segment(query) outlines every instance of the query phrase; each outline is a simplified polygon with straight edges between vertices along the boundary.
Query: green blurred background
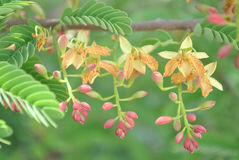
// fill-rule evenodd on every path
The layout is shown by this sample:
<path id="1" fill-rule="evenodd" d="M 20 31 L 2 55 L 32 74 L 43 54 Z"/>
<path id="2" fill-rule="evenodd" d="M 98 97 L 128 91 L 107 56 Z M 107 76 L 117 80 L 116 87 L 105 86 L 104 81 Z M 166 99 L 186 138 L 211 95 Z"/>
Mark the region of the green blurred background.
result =
<path id="1" fill-rule="evenodd" d="M 200 91 L 193 95 L 185 95 L 184 99 L 186 106 L 191 107 L 196 106 L 206 100 L 216 100 L 216 105 L 213 109 L 206 111 L 196 112 L 197 118 L 197 123 L 205 125 L 208 131 L 199 142 L 199 148 L 194 154 L 190 155 L 183 147 L 182 143 L 176 145 L 174 140 L 177 132 L 173 129 L 172 124 L 161 126 L 154 125 L 155 119 L 161 115 L 175 115 L 177 108 L 168 98 L 168 92 L 163 92 L 158 89 L 151 79 L 152 72 L 148 69 L 146 76 L 140 76 L 131 89 L 121 89 L 120 94 L 126 97 L 138 90 L 145 90 L 149 93 L 145 98 L 136 100 L 122 104 L 124 111 L 131 110 L 138 112 L 139 117 L 134 128 L 129 131 L 127 136 L 122 140 L 114 135 L 115 125 L 113 128 L 105 130 L 103 125 L 106 120 L 115 116 L 115 110 L 105 112 L 101 109 L 103 102 L 88 98 L 80 93 L 80 99 L 88 102 L 92 107 L 85 125 L 81 125 L 73 121 L 71 115 L 71 109 L 66 115 L 64 119 L 58 121 L 58 128 L 45 128 L 26 116 L 15 113 L 1 108 L 0 117 L 5 120 L 14 130 L 14 134 L 9 139 L 12 143 L 11 147 L 4 145 L 0 152 L 0 160 L 74 160 L 78 159 L 93 160 L 155 160 L 153 159 L 171 160 L 175 159 L 180 160 L 188 159 L 201 160 L 239 160 L 239 129 L 238 125 L 239 119 L 239 70 L 234 67 L 233 61 L 236 54 L 236 50 L 226 58 L 221 60 L 217 59 L 217 53 L 218 49 L 222 44 L 215 42 L 209 41 L 201 37 L 192 36 L 196 50 L 207 52 L 210 58 L 202 61 L 206 64 L 213 61 L 218 61 L 218 67 L 214 77 L 224 85 L 224 91 L 222 92 L 215 89 L 206 99 L 202 98 Z M 134 21 L 141 20 L 151 20 L 156 18 L 181 19 L 185 19 L 205 17 L 193 7 L 198 3 L 207 3 L 219 9 L 222 8 L 224 1 L 216 0 L 193 0 L 189 4 L 182 0 L 98 0 L 127 12 Z M 54 18 L 59 17 L 64 8 L 65 0 L 38 0 L 39 4 L 45 9 L 48 18 Z M 93 88 L 104 96 L 110 96 L 112 93 L 112 77 L 101 78 L 97 78 Z M 140 46 L 144 38 L 160 37 L 159 32 L 135 32 L 127 37 L 134 45 Z M 95 31 L 91 31 L 91 39 L 102 45 L 112 47 L 111 37 L 110 33 Z M 53 70 L 57 68 L 55 56 L 40 52 L 39 56 L 49 70 Z M 166 61 L 161 59 L 157 56 L 158 52 L 164 50 L 177 50 L 178 45 L 170 45 L 166 47 L 160 47 L 151 53 L 159 62 L 159 71 L 162 72 Z M 179 31 L 169 32 L 175 40 L 181 41 L 187 32 Z M 72 84 L 76 87 L 81 83 L 80 80 L 72 79 Z M 85 2 L 80 0 L 80 5 Z"/>

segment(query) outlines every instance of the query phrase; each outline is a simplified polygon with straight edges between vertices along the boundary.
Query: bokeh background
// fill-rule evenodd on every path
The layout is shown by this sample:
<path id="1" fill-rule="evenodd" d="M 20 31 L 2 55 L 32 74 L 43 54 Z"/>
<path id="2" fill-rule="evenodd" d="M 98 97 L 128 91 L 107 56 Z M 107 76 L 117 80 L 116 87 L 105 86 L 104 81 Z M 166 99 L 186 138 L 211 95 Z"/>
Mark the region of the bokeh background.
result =
<path id="1" fill-rule="evenodd" d="M 105 112 L 102 109 L 103 102 L 96 100 L 92 100 L 81 94 L 77 95 L 83 100 L 87 101 L 92 107 L 85 125 L 81 125 L 73 121 L 71 115 L 71 108 L 64 119 L 58 121 L 58 128 L 47 128 L 38 124 L 33 120 L 26 116 L 14 113 L 9 110 L 0 109 L 0 117 L 5 120 L 14 130 L 14 134 L 9 139 L 12 143 L 11 147 L 4 145 L 0 152 L 0 160 L 89 160 L 152 160 L 156 159 L 169 160 L 175 159 L 180 160 L 188 159 L 199 160 L 239 160 L 239 129 L 238 125 L 239 119 L 239 70 L 234 67 L 233 61 L 237 51 L 233 51 L 227 58 L 220 60 L 217 57 L 217 51 L 222 44 L 215 42 L 209 41 L 201 37 L 192 36 L 196 50 L 207 52 L 210 57 L 202 62 L 207 63 L 214 61 L 218 61 L 218 68 L 214 75 L 224 86 L 224 92 L 215 89 L 205 100 L 201 95 L 200 91 L 193 95 L 185 95 L 184 99 L 187 107 L 192 107 L 197 105 L 206 100 L 216 100 L 216 106 L 211 110 L 196 112 L 197 118 L 197 123 L 205 125 L 208 131 L 199 142 L 199 148 L 192 156 L 185 151 L 182 143 L 176 145 L 174 140 L 176 133 L 173 129 L 172 124 L 161 126 L 154 125 L 155 119 L 161 115 L 175 115 L 177 107 L 168 98 L 168 92 L 163 92 L 158 89 L 151 79 L 152 72 L 148 69 L 146 76 L 140 76 L 131 89 L 121 89 L 120 94 L 126 97 L 138 90 L 145 90 L 149 93 L 145 98 L 123 103 L 123 111 L 132 110 L 137 112 L 140 118 L 136 121 L 136 125 L 134 129 L 129 131 L 127 136 L 122 140 L 114 135 L 114 127 L 106 130 L 103 127 L 104 121 L 116 115 L 115 110 Z M 98 0 L 127 12 L 134 21 L 141 20 L 151 20 L 156 18 L 177 19 L 185 19 L 205 17 L 193 7 L 198 3 L 206 3 L 220 10 L 222 8 L 224 1 L 216 0 L 193 0 L 189 4 L 182 0 Z M 45 9 L 48 18 L 55 18 L 60 16 L 64 8 L 65 0 L 38 0 L 39 4 Z M 104 96 L 108 96 L 112 94 L 112 77 L 101 78 L 103 79 L 98 78 L 93 86 L 93 88 Z M 137 32 L 132 34 L 127 37 L 134 45 L 140 46 L 144 38 L 160 37 L 160 32 L 154 31 L 155 32 Z M 102 45 L 112 47 L 111 37 L 110 33 L 95 31 L 91 31 L 91 39 Z M 56 58 L 54 54 L 39 53 L 38 55 L 50 71 L 57 68 Z M 164 50 L 177 50 L 178 45 L 171 45 L 164 47 L 158 47 L 155 51 L 151 53 L 159 62 L 159 71 L 162 72 L 166 61 L 161 59 L 157 56 L 158 52 Z M 181 41 L 187 32 L 183 31 L 171 31 L 170 33 L 175 40 Z M 72 84 L 76 87 L 81 83 L 79 79 L 72 79 Z M 80 0 L 80 5 L 86 1 Z M 120 51 L 116 54 L 120 55 Z"/>

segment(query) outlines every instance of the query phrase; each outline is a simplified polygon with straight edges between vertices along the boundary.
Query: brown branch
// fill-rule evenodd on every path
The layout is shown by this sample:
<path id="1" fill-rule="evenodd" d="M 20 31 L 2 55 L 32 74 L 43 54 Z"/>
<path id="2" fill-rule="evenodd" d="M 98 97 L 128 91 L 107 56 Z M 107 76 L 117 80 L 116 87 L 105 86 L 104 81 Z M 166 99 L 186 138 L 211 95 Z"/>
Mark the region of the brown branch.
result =
<path id="1" fill-rule="evenodd" d="M 141 21 L 135 22 L 132 24 L 132 28 L 134 32 L 139 31 L 146 31 L 162 29 L 167 30 L 184 30 L 193 31 L 194 28 L 196 24 L 200 23 L 203 20 L 201 19 L 181 20 L 168 20 L 157 18 L 159 19 L 146 21 Z M 56 26 L 57 25 L 61 22 L 60 21 L 59 19 L 47 19 L 45 20 L 37 20 L 41 25 L 47 28 Z M 102 28 L 92 25 L 86 25 L 88 26 L 80 25 L 72 25 L 70 26 L 66 26 L 62 29 L 80 29 L 99 30 L 103 30 Z M 7 22 L 7 26 L 9 27 L 14 25 L 23 24 L 27 24 L 27 20 L 21 20 L 15 19 Z"/>

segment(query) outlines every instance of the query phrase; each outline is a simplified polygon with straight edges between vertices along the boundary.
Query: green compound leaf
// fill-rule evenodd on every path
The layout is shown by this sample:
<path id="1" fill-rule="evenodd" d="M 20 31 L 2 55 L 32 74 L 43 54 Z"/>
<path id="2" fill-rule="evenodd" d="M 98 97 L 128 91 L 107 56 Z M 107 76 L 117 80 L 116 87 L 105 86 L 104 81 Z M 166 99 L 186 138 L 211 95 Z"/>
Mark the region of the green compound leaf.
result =
<path id="1" fill-rule="evenodd" d="M 94 25 L 100 27 L 105 30 L 109 31 L 115 34 L 119 34 L 123 35 L 130 34 L 132 31 L 131 25 L 132 21 L 131 20 L 128 16 L 127 13 L 117 9 L 115 9 L 110 6 L 104 5 L 106 4 L 99 2 L 94 1 L 96 0 L 91 0 L 86 3 L 80 8 L 74 11 L 73 12 L 70 8 L 66 9 L 62 15 L 61 19 L 61 23 L 63 24 L 72 25 L 76 25 L 80 24 L 85 25 L 89 25 L 87 24 Z"/>

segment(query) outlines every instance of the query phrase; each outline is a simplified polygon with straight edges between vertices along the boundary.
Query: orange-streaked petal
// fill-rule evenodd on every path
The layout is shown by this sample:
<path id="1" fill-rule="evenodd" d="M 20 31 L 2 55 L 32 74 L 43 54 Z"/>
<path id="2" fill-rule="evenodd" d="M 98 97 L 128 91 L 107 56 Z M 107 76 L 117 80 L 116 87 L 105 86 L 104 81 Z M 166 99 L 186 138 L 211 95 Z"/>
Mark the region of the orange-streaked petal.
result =
<path id="1" fill-rule="evenodd" d="M 199 76 L 203 77 L 205 73 L 205 69 L 203 63 L 198 59 L 190 54 L 189 53 L 187 57 L 190 63 L 195 70 L 196 72 Z"/>
<path id="2" fill-rule="evenodd" d="M 94 80 L 98 77 L 99 73 L 100 72 L 98 68 L 97 67 L 92 71 L 90 72 L 88 76 L 88 80 L 90 84 L 93 84 Z"/>
<path id="3" fill-rule="evenodd" d="M 100 67 L 104 69 L 110 73 L 114 76 L 116 77 L 118 72 L 118 68 L 117 67 L 113 62 L 109 61 L 102 60 L 101 62 L 100 60 Z"/>
<path id="4" fill-rule="evenodd" d="M 176 73 L 172 75 L 171 79 L 172 83 L 173 83 L 177 84 L 182 82 L 185 81 L 186 81 L 186 79 L 181 72 L 177 73 Z"/>
<path id="5" fill-rule="evenodd" d="M 175 57 L 173 58 L 169 61 L 168 62 L 165 67 L 165 71 L 163 76 L 166 77 L 166 76 L 170 76 L 175 70 L 178 66 L 178 59 L 177 61 L 178 57 Z"/>
<path id="6" fill-rule="evenodd" d="M 65 54 L 62 61 L 62 66 L 65 70 L 67 68 L 72 64 L 73 60 L 74 54 L 77 53 L 77 48 L 75 47 L 73 47 L 69 49 Z"/>
<path id="7" fill-rule="evenodd" d="M 157 71 L 158 69 L 158 63 L 155 58 L 146 53 L 141 53 L 140 57 L 141 57 L 140 61 L 144 63 L 153 71 Z"/>
<path id="8" fill-rule="evenodd" d="M 126 60 L 124 67 L 124 71 L 126 76 L 126 79 L 129 79 L 134 69 L 134 58 L 132 54 L 128 54 Z"/>
<path id="9" fill-rule="evenodd" d="M 106 56 L 110 55 L 110 49 L 106 47 L 103 47 L 98 45 L 94 45 L 89 47 L 86 49 L 87 54 L 88 53 L 97 55 Z"/>
<path id="10" fill-rule="evenodd" d="M 206 97 L 210 94 L 209 93 L 213 90 L 212 88 L 212 84 L 211 86 L 210 82 L 208 78 L 204 76 L 202 79 L 200 86 L 202 93 L 203 96 Z"/>
<path id="11" fill-rule="evenodd" d="M 75 52 L 72 59 L 72 63 L 76 69 L 81 68 L 79 67 L 83 64 L 86 57 L 86 51 L 85 53 L 83 49 L 79 49 L 81 50 L 78 50 L 78 52 Z"/>

